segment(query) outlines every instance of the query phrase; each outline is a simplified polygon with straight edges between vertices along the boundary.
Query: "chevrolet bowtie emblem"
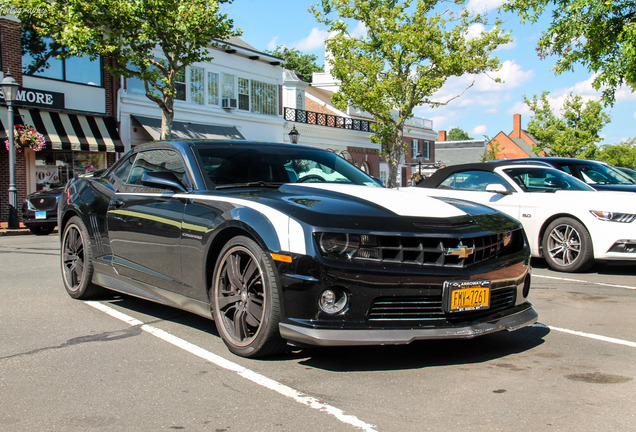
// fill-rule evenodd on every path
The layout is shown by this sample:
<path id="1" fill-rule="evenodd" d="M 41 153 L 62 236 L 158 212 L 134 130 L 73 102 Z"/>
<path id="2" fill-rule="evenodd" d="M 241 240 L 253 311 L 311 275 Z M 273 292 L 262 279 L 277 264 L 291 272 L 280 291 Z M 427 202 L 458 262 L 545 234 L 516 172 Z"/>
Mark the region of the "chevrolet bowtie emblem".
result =
<path id="1" fill-rule="evenodd" d="M 461 258 L 466 258 L 471 255 L 474 251 L 474 247 L 469 247 L 461 245 L 455 248 L 449 248 L 445 250 L 445 255 L 450 256 L 457 256 Z"/>

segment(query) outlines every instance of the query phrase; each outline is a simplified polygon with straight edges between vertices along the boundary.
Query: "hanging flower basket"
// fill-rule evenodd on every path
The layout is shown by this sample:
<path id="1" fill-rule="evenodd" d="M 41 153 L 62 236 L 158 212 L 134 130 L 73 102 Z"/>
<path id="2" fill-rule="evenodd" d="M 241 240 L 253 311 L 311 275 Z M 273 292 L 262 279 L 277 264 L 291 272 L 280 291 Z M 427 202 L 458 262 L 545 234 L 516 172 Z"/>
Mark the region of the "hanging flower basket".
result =
<path id="1" fill-rule="evenodd" d="M 46 147 L 46 141 L 43 135 L 36 131 L 34 127 L 32 126 L 14 125 L 14 144 L 17 151 L 21 152 L 23 148 L 30 148 L 34 151 L 40 151 Z M 9 151 L 9 140 L 7 139 L 4 144 Z M 9 137 L 9 132 L 7 129 L 6 133 Z"/>
<path id="2" fill-rule="evenodd" d="M 418 172 L 412 174 L 411 179 L 415 185 L 416 184 L 423 180 L 421 174 L 417 173 Z"/>

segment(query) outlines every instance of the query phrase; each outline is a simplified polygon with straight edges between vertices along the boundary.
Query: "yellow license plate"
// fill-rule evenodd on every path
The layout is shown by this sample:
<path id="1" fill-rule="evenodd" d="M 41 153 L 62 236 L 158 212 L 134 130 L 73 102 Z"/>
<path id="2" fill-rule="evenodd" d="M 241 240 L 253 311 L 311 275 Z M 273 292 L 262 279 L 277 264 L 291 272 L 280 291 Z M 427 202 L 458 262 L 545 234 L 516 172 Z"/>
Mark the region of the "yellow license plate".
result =
<path id="1" fill-rule="evenodd" d="M 487 309 L 490 307 L 490 281 L 482 280 L 477 281 L 446 281 L 444 284 L 444 289 L 447 294 L 447 303 L 449 312 L 457 312 Z"/>

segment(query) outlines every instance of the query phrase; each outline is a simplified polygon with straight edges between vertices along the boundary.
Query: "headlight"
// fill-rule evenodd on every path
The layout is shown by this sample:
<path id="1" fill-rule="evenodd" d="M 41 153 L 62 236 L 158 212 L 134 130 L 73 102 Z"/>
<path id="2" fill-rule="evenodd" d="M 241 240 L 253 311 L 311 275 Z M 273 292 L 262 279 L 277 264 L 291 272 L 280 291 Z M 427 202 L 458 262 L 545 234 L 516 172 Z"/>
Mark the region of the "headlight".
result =
<path id="1" fill-rule="evenodd" d="M 636 219 L 636 214 L 619 213 L 603 211 L 590 210 L 590 213 L 600 220 L 605 221 L 609 221 L 623 223 L 630 223 Z"/>
<path id="2" fill-rule="evenodd" d="M 345 233 L 321 233 L 319 237 L 319 244 L 322 251 L 326 254 L 337 254 L 335 255 L 343 254 L 352 257 L 358 249 L 360 245 L 360 235 L 353 235 Z"/>

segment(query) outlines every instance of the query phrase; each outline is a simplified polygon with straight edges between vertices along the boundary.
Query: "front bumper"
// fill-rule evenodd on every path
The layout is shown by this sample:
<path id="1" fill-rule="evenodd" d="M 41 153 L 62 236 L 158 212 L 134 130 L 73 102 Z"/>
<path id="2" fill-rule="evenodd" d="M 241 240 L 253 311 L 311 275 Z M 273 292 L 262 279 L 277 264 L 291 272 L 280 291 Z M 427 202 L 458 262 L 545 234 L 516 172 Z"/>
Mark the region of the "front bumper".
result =
<path id="1" fill-rule="evenodd" d="M 394 329 L 363 329 L 357 330 L 309 328 L 287 323 L 279 324 L 280 333 L 283 338 L 296 343 L 319 346 L 351 346 L 374 345 L 395 345 L 408 344 L 417 340 L 470 338 L 504 330 L 513 331 L 537 322 L 538 315 L 529 303 L 525 303 L 507 315 L 493 320 L 454 327 Z"/>

